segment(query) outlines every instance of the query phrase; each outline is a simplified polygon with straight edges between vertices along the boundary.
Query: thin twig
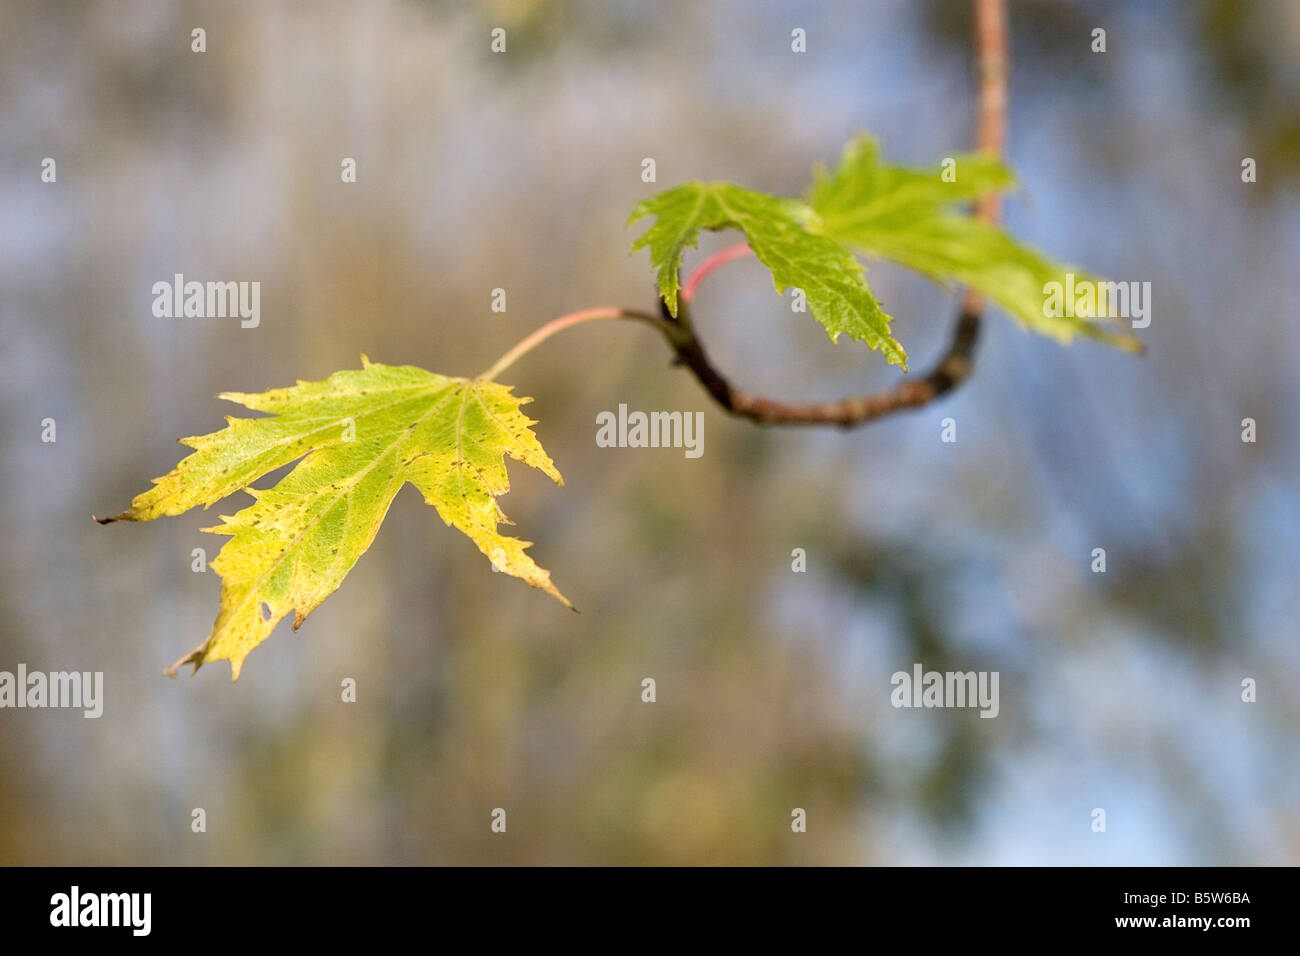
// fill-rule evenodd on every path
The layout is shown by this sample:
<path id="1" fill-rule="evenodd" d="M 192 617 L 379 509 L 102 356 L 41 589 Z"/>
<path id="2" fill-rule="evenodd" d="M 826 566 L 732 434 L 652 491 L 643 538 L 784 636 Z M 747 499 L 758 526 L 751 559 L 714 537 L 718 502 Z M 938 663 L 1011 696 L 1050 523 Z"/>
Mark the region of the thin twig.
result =
<path id="1" fill-rule="evenodd" d="M 752 250 L 747 243 L 741 242 L 723 249 L 711 255 L 699 264 L 683 284 L 680 293 L 680 300 L 687 303 L 692 301 L 696 290 L 704 278 L 719 267 L 727 263 L 752 254 Z"/>
<path id="2" fill-rule="evenodd" d="M 586 322 L 608 319 L 627 319 L 644 322 L 660 330 L 672 345 L 682 335 L 673 324 L 649 313 L 615 307 L 594 307 L 567 314 L 550 321 L 519 342 L 487 370 L 477 375 L 478 379 L 490 381 L 525 354 L 550 337 L 567 328 Z"/>

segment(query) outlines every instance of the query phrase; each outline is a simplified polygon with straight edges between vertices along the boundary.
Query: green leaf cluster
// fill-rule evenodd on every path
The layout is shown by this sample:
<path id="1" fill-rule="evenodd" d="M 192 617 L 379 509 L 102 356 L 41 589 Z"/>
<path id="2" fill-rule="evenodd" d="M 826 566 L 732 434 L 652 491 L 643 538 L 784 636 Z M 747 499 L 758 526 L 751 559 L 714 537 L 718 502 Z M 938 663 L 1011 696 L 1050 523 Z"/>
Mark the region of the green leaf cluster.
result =
<path id="1" fill-rule="evenodd" d="M 1030 329 L 1066 343 L 1080 334 L 1127 348 L 1137 348 L 1135 339 L 1107 328 L 1103 318 L 1047 315 L 1044 287 L 1072 273 L 1077 281 L 1092 278 L 1085 271 L 1052 261 L 1008 236 L 1003 230 L 953 207 L 1014 187 L 1014 176 L 997 158 L 965 154 L 929 171 L 884 165 L 874 140 L 858 135 L 846 147 L 836 170 L 816 169 L 811 189 L 803 200 L 779 198 L 723 182 L 689 182 L 636 205 L 628 224 L 652 215 L 655 221 L 633 244 L 633 251 L 647 246 L 668 311 L 677 315 L 680 271 L 684 249 L 697 245 L 699 230 L 741 230 L 756 257 L 771 271 L 778 294 L 790 286 L 803 289 L 812 313 L 834 341 L 844 332 L 881 352 L 891 364 L 907 368 L 906 351 L 891 332 L 892 317 L 882 309 L 867 284 L 857 254 L 894 261 L 946 285 L 957 283 L 980 291 Z"/>

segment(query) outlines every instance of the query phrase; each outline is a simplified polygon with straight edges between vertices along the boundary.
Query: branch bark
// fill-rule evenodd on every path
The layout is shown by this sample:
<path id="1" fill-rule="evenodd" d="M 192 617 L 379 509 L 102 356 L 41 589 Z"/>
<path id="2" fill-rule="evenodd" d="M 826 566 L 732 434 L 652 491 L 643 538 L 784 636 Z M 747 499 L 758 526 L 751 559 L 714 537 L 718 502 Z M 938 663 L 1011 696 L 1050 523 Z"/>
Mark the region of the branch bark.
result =
<path id="1" fill-rule="evenodd" d="M 733 246 L 704 262 L 684 285 L 677 318 L 671 316 L 661 301 L 662 318 L 678 330 L 678 335 L 666 336 L 675 353 L 675 363 L 687 367 L 723 409 L 761 424 L 831 424 L 846 428 L 869 422 L 894 412 L 924 406 L 960 385 L 972 373 L 985 299 L 972 289 L 965 292 L 949 346 L 927 373 L 866 395 L 825 402 L 788 402 L 750 395 L 733 386 L 711 362 L 689 319 L 689 301 L 701 279 L 719 265 L 744 255 Z M 978 148 L 992 155 L 1001 156 L 1005 140 L 1007 59 L 1006 26 L 1003 0 L 974 0 L 976 49 L 979 90 L 976 117 Z M 1000 213 L 999 197 L 994 193 L 979 199 L 975 215 L 988 222 L 997 223 Z"/>
<path id="2" fill-rule="evenodd" d="M 857 426 L 894 412 L 923 406 L 959 385 L 973 369 L 973 354 L 979 332 L 980 312 L 970 310 L 964 302 L 948 350 L 927 373 L 873 393 L 826 402 L 790 402 L 750 395 L 733 386 L 711 362 L 702 343 L 685 322 L 681 324 L 688 329 L 686 336 L 674 344 L 675 362 L 688 368 L 720 406 L 729 412 L 761 424 Z M 689 308 L 682 302 L 679 306 L 679 321 Z M 664 305 L 664 318 L 673 322 Z"/>

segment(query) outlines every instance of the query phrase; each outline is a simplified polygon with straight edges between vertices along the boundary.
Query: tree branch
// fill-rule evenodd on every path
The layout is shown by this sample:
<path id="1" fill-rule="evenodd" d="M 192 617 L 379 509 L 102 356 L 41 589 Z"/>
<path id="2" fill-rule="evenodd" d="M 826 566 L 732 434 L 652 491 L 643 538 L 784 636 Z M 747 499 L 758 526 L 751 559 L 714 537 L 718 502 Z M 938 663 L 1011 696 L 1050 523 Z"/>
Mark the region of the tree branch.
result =
<path id="1" fill-rule="evenodd" d="M 478 378 L 490 380 L 535 346 L 558 332 L 581 323 L 607 319 L 628 319 L 655 326 L 674 352 L 674 362 L 689 369 L 717 403 L 727 411 L 762 424 L 831 424 L 846 428 L 870 422 L 893 412 L 921 407 L 959 386 L 972 372 L 985 298 L 970 288 L 965 292 L 949 347 L 926 373 L 873 393 L 826 402 L 787 402 L 750 395 L 733 386 L 710 360 L 690 318 L 690 306 L 700 282 L 720 266 L 750 254 L 747 244 L 741 243 L 726 248 L 702 261 L 682 287 L 678 299 L 678 316 L 672 316 L 660 298 L 660 316 L 621 308 L 592 308 L 562 316 L 544 325 L 509 351 Z M 979 78 L 977 137 L 979 149 L 997 157 L 1002 152 L 1005 136 L 1007 52 L 1003 0 L 974 0 L 975 32 Z M 975 215 L 993 224 L 999 217 L 999 199 L 995 193 L 979 198 Z"/>
<path id="2" fill-rule="evenodd" d="M 729 412 L 762 424 L 812 425 L 827 424 L 848 428 L 868 422 L 894 412 L 923 406 L 959 385 L 969 374 L 973 366 L 973 354 L 979 333 L 980 315 L 963 305 L 948 350 L 925 375 L 905 380 L 895 386 L 865 395 L 826 402 L 788 402 L 750 395 L 736 388 L 713 365 L 700 341 L 685 318 L 687 306 L 680 302 L 678 320 L 672 320 L 662 304 L 664 318 L 678 322 L 688 331 L 686 337 L 673 344 L 675 355 L 674 362 L 688 368 L 720 406 Z"/>
<path id="3" fill-rule="evenodd" d="M 921 407 L 960 385 L 972 373 L 985 299 L 976 290 L 966 290 L 949 346 L 927 373 L 873 393 L 827 402 L 786 402 L 750 395 L 735 388 L 711 362 L 688 317 L 689 304 L 700 281 L 719 266 L 747 254 L 742 246 L 732 246 L 704 260 L 683 286 L 676 320 L 661 302 L 663 320 L 679 328 L 678 336 L 666 336 L 675 353 L 675 362 L 688 368 L 720 406 L 730 412 L 762 424 L 832 424 L 847 428 L 863 424 L 897 411 Z M 1007 45 L 1003 0 L 974 0 L 975 34 L 979 88 L 977 111 L 977 139 L 980 150 L 999 157 L 1004 149 L 1006 114 Z M 976 217 L 996 224 L 1001 208 L 997 194 L 988 194 L 977 201 Z"/>

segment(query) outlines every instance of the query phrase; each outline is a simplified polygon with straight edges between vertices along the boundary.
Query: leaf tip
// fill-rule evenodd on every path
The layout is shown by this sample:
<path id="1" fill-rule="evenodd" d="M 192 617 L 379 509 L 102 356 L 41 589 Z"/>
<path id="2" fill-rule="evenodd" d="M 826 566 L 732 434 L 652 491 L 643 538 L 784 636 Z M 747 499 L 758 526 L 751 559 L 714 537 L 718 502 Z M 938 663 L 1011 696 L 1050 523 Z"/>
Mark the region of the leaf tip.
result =
<path id="1" fill-rule="evenodd" d="M 1133 336 L 1118 336 L 1116 344 L 1121 348 L 1135 355 L 1145 355 L 1147 352 L 1147 346 L 1145 342 Z"/>

